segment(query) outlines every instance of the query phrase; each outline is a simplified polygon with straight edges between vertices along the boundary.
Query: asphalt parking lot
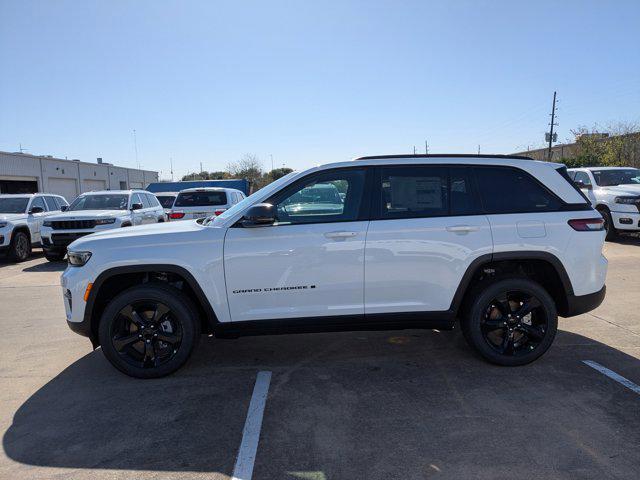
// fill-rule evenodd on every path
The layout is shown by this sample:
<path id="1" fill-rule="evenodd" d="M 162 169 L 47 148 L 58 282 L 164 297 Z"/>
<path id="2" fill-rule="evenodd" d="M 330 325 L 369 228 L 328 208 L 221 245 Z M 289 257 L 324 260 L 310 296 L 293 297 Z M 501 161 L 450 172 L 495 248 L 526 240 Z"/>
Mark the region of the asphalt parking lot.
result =
<path id="1" fill-rule="evenodd" d="M 232 478 L 252 396 L 258 372 L 271 372 L 252 479 L 455 479 L 640 478 L 640 394 L 632 389 L 640 380 L 640 238 L 628 238 L 604 247 L 610 262 L 606 303 L 592 313 L 560 321 L 560 330 L 554 346 L 542 359 L 527 367 L 505 368 L 489 365 L 474 355 L 459 333 L 416 330 L 252 337 L 226 341 L 205 337 L 189 364 L 172 377 L 149 381 L 133 380 L 112 369 L 99 350 L 92 352 L 88 340 L 71 332 L 65 324 L 58 278 L 65 265 L 47 263 L 40 254 L 23 264 L 0 263 L 0 432 L 2 439 L 0 478 L 15 479 L 38 478 L 200 478 L 215 479 Z M 594 361 L 633 382 L 625 386 L 583 362 Z"/>

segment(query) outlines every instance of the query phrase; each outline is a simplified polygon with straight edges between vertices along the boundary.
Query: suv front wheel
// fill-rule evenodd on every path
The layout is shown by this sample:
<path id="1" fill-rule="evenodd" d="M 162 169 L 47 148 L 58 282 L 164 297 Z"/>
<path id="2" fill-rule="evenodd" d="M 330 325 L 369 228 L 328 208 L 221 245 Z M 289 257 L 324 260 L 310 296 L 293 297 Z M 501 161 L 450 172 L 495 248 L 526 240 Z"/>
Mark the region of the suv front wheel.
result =
<path id="1" fill-rule="evenodd" d="M 133 287 L 117 295 L 105 308 L 99 326 L 99 338 L 104 355 L 114 366 L 127 375 L 139 378 L 157 378 L 173 373 L 187 361 L 196 345 L 200 334 L 200 324 L 196 310 L 189 298 L 180 291 L 170 286 L 159 283 Z"/>
<path id="2" fill-rule="evenodd" d="M 547 291 L 537 283 L 525 278 L 508 278 L 491 283 L 472 292 L 471 300 L 462 323 L 462 329 L 466 340 L 481 356 L 493 363 L 506 366 L 516 366 L 530 363 L 546 352 L 553 342 L 557 329 L 557 313 L 555 303 Z"/>

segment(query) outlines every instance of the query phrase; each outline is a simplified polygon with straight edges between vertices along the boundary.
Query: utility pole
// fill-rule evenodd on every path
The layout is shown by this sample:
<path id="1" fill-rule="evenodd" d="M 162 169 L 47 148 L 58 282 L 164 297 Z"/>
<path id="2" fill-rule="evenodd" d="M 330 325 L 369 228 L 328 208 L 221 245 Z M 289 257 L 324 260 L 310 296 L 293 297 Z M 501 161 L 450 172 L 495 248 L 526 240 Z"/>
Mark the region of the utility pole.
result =
<path id="1" fill-rule="evenodd" d="M 553 132 L 555 123 L 556 95 L 556 91 L 554 91 L 553 102 L 552 106 L 551 119 L 549 136 L 548 157 L 548 161 L 551 161 L 552 157 L 552 152 Z"/>
<path id="2" fill-rule="evenodd" d="M 413 154 L 416 155 L 416 148 L 414 144 L 413 149 Z"/>
<path id="3" fill-rule="evenodd" d="M 171 179 L 172 183 L 174 180 L 174 175 L 173 168 L 172 159 L 170 156 L 170 165 Z"/>
<path id="4" fill-rule="evenodd" d="M 481 151 L 480 146 L 479 144 L 478 147 L 477 154 L 480 155 Z"/>
<path id="5" fill-rule="evenodd" d="M 200 162 L 200 172 L 202 175 L 203 169 L 202 162 Z"/>
<path id="6" fill-rule="evenodd" d="M 139 171 L 140 169 L 140 165 L 138 160 L 138 156 L 137 141 L 136 130 L 134 129 L 133 128 L 134 147 L 135 152 L 135 156 L 136 164 Z"/>
<path id="7" fill-rule="evenodd" d="M 428 143 L 426 139 L 425 142 L 425 154 L 428 154 Z"/>
<path id="8" fill-rule="evenodd" d="M 274 169 L 274 163 L 273 156 L 274 155 L 270 154 L 271 162 L 271 171 L 275 170 Z"/>

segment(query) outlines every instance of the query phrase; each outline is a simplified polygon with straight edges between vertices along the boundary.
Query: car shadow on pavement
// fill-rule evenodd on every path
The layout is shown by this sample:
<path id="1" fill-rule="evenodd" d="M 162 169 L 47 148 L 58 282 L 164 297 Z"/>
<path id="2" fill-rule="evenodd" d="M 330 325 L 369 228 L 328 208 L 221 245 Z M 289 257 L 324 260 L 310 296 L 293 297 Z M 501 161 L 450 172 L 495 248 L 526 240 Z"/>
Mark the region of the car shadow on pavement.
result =
<path id="1" fill-rule="evenodd" d="M 66 260 L 64 261 L 58 261 L 41 263 L 36 265 L 30 266 L 23 269 L 24 272 L 60 272 L 65 270 L 67 266 Z"/>
<path id="2" fill-rule="evenodd" d="M 526 367 L 506 368 L 489 365 L 472 354 L 458 332 L 408 330 L 389 332 L 362 332 L 272 336 L 222 340 L 204 337 L 199 349 L 187 365 L 173 376 L 156 380 L 133 380 L 114 370 L 97 350 L 79 359 L 32 395 L 15 413 L 12 424 L 3 436 L 3 449 L 11 460 L 33 466 L 178 472 L 216 472 L 231 476 L 257 371 L 268 370 L 273 372 L 254 473 L 254 478 L 423 478 L 438 474 L 445 478 L 637 478 L 640 471 L 640 396 L 584 364 L 582 360 L 594 360 L 640 384 L 640 361 L 618 350 L 576 334 L 560 331 L 553 348 L 544 357 Z"/>
<path id="3" fill-rule="evenodd" d="M 636 245 L 640 246 L 640 234 L 619 234 L 613 239 L 607 241 L 610 242 L 626 245 Z"/>

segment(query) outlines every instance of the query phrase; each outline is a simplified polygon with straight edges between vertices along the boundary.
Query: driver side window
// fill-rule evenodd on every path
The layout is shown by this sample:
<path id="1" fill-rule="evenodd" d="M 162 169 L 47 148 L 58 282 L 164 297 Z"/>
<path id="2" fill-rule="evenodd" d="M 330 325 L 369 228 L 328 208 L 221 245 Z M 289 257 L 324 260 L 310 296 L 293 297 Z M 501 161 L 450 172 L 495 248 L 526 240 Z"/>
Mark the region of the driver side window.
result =
<path id="1" fill-rule="evenodd" d="M 365 178 L 365 172 L 362 168 L 357 170 L 338 170 L 310 176 L 296 183 L 281 194 L 274 197 L 272 202 L 276 208 L 276 222 L 281 225 L 294 224 L 325 223 L 357 220 L 362 202 Z"/>
<path id="2" fill-rule="evenodd" d="M 589 178 L 588 174 L 582 171 L 581 171 L 576 172 L 576 173 L 574 181 L 578 182 L 582 182 L 585 185 L 591 185 L 591 182 Z"/>

